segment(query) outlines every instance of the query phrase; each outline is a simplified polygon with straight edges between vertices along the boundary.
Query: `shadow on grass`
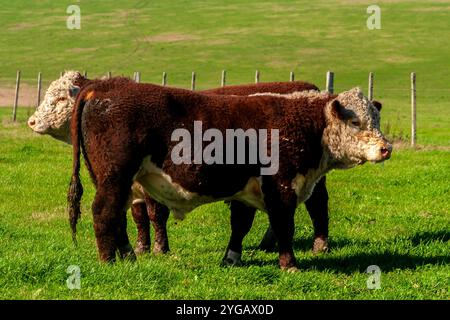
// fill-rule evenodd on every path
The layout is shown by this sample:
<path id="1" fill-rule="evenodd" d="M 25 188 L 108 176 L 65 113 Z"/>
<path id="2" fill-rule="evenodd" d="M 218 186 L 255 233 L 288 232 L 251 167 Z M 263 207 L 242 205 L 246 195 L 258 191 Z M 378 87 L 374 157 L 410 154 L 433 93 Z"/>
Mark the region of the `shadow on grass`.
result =
<path id="1" fill-rule="evenodd" d="M 419 232 L 411 236 L 401 238 L 405 241 L 410 241 L 413 246 L 424 245 L 428 243 L 435 242 L 446 242 L 450 241 L 450 230 L 440 230 L 433 232 Z M 362 239 L 352 239 L 340 238 L 336 239 L 330 238 L 329 241 L 329 247 L 333 250 L 339 249 L 350 246 L 368 246 L 373 243 L 373 241 Z M 313 250 L 312 249 L 313 240 L 312 236 L 307 238 L 294 238 L 293 243 L 294 250 L 307 251 Z M 253 250 L 260 250 L 259 246 L 252 245 L 247 248 Z M 268 252 L 277 252 L 277 247 L 275 247 Z"/>
<path id="2" fill-rule="evenodd" d="M 363 240 L 357 239 L 359 240 L 345 239 L 342 238 L 337 240 L 329 239 L 329 247 L 333 249 L 337 249 L 349 246 L 356 246 L 354 245 L 361 246 L 367 245 L 371 242 L 367 240 Z M 299 251 L 311 251 L 313 244 L 313 240 L 312 236 L 307 238 L 294 238 L 293 242 L 293 246 L 294 250 Z M 246 248 L 252 250 L 261 250 L 259 245 L 251 245 Z M 276 246 L 265 251 L 269 252 L 277 252 L 278 247 Z"/>
<path id="3" fill-rule="evenodd" d="M 298 263 L 298 267 L 302 270 L 306 270 L 310 269 L 323 271 L 326 270 L 339 273 L 351 274 L 355 272 L 366 272 L 367 267 L 371 265 L 376 265 L 380 268 L 382 272 L 388 272 L 398 269 L 403 270 L 407 269 L 414 270 L 420 266 L 431 264 L 432 265 L 442 265 L 450 263 L 450 257 L 441 255 L 437 256 L 427 257 L 410 254 L 405 254 L 386 251 L 381 253 L 369 253 L 371 254 L 359 253 L 344 257 L 324 257 L 305 260 L 300 260 Z"/>
<path id="4" fill-rule="evenodd" d="M 441 256 L 426 257 L 415 255 L 387 252 L 381 253 L 359 253 L 343 257 L 336 257 L 324 255 L 305 259 L 298 259 L 297 266 L 300 270 L 309 271 L 315 270 L 320 271 L 326 271 L 334 273 L 343 273 L 349 275 L 358 272 L 365 273 L 368 266 L 372 265 L 376 265 L 380 268 L 382 272 L 388 272 L 398 269 L 403 270 L 407 269 L 414 270 L 419 266 L 428 265 L 441 265 L 450 264 L 450 256 Z M 244 262 L 244 266 L 249 266 L 253 265 L 257 266 L 278 265 L 278 259 L 266 260 L 252 259 Z"/>
<path id="5" fill-rule="evenodd" d="M 450 253 L 446 255 L 424 256 L 415 254 L 392 252 L 396 250 L 394 246 L 392 251 L 388 249 L 384 249 L 380 252 L 363 253 L 365 252 L 350 253 L 343 256 L 335 256 L 331 253 L 322 254 L 298 259 L 297 265 L 300 270 L 310 270 L 327 271 L 339 273 L 351 274 L 355 272 L 365 272 L 369 265 L 378 265 L 383 273 L 398 269 L 402 270 L 409 269 L 413 270 L 420 266 L 429 265 L 446 265 L 450 264 Z M 409 241 L 411 245 L 408 251 L 416 246 L 429 244 L 435 242 L 448 242 L 450 239 L 450 234 L 446 229 L 434 232 L 421 232 L 402 239 L 402 241 Z M 348 246 L 359 246 L 362 250 L 371 243 L 373 249 L 373 242 L 366 240 L 339 239 L 336 241 L 330 241 L 330 247 L 332 252 Z M 307 251 L 311 250 L 312 239 L 296 239 L 294 242 L 294 250 L 302 250 Z M 278 259 L 265 260 L 249 259 L 244 265 L 254 265 L 263 266 L 271 264 L 278 264 Z"/>
<path id="6" fill-rule="evenodd" d="M 415 247 L 416 246 L 420 244 L 424 244 L 437 241 L 442 242 L 446 242 L 450 241 L 450 230 L 439 230 L 441 231 L 433 232 L 420 232 L 409 238 L 409 239 Z"/>

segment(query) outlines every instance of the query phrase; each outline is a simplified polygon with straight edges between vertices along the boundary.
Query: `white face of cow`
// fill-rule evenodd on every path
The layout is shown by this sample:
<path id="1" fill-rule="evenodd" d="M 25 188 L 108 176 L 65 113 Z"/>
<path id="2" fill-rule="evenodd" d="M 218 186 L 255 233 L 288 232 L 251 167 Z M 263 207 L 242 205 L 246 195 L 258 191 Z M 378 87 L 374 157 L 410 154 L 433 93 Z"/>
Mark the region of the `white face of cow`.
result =
<path id="1" fill-rule="evenodd" d="M 370 102 L 363 94 L 359 88 L 355 88 L 340 94 L 326 106 L 326 114 L 327 126 L 324 132 L 323 138 L 323 142 L 330 154 L 337 167 L 342 168 L 349 168 L 367 161 L 380 162 L 389 159 L 392 151 L 392 145 L 385 139 L 380 130 L 380 116 L 381 104 L 374 102 Z"/>
<path id="2" fill-rule="evenodd" d="M 80 84 L 86 80 L 79 72 L 73 71 L 67 71 L 63 76 L 51 83 L 42 102 L 37 108 L 34 114 L 28 119 L 28 126 L 37 133 L 50 135 L 55 138 L 71 144 L 70 125 L 71 115 L 73 106 L 74 106 L 76 94 L 80 88 Z"/>

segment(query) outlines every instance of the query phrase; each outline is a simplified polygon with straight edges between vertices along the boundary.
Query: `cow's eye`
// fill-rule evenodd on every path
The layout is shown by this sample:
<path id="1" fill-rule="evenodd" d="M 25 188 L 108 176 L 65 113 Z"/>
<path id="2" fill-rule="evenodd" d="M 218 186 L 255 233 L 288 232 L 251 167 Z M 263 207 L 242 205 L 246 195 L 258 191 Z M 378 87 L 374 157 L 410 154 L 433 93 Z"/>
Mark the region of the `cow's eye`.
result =
<path id="1" fill-rule="evenodd" d="M 352 119 L 351 124 L 356 127 L 360 127 L 360 123 L 361 124 L 359 120 L 353 120 Z"/>

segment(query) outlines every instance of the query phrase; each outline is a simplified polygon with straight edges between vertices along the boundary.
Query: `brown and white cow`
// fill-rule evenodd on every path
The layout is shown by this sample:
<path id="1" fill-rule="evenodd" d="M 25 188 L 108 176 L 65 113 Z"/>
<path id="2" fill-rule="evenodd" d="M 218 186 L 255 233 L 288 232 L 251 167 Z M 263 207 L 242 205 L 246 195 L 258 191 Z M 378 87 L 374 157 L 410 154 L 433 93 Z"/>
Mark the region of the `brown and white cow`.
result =
<path id="1" fill-rule="evenodd" d="M 253 207 L 266 211 L 278 242 L 280 267 L 284 269 L 294 268 L 296 264 L 292 246 L 294 230 L 294 213 L 298 204 L 307 200 L 318 180 L 330 170 L 350 168 L 368 161 L 379 162 L 390 158 L 392 147 L 380 133 L 379 110 L 356 88 L 337 95 L 314 92 L 301 93 L 291 98 L 264 96 L 247 97 L 206 95 L 186 90 L 162 87 L 149 84 L 138 84 L 123 78 L 96 81 L 84 87 L 78 95 L 72 117 L 71 129 L 74 157 L 72 177 L 68 195 L 71 226 L 74 234 L 79 215 L 82 187 L 79 175 L 81 151 L 96 189 L 96 195 L 92 206 L 98 250 L 102 261 L 114 261 L 117 248 L 123 257 L 131 253 L 126 228 L 126 209 L 129 198 L 129 191 L 134 181 L 139 182 L 151 196 L 178 214 L 183 214 L 202 204 L 222 200 L 231 200 L 236 205 Z M 195 137 L 197 121 L 201 121 L 204 130 L 211 129 L 226 136 L 227 130 L 279 130 L 279 160 L 274 175 L 261 175 L 267 164 L 260 159 L 255 163 L 235 164 L 207 163 L 175 163 L 171 155 L 176 144 L 173 140 L 173 133 L 180 129 Z M 231 216 L 232 235 L 224 260 L 239 261 L 242 249 L 242 240 L 251 227 L 255 211 Z M 233 152 L 225 148 L 222 155 L 226 158 Z M 266 137 L 266 142 L 272 146 L 275 137 Z"/>
<path id="2" fill-rule="evenodd" d="M 75 71 L 67 71 L 63 76 L 51 83 L 47 91 L 43 101 L 28 121 L 29 127 L 39 134 L 46 134 L 70 144 L 71 138 L 69 129 L 72 109 L 75 99 L 69 91 L 78 89 L 92 82 Z M 140 253 L 148 251 L 150 247 L 149 220 L 153 223 L 155 233 L 154 253 L 168 252 L 169 247 L 166 229 L 166 224 L 169 213 L 168 208 L 145 195 L 143 188 L 137 182 L 133 186 L 133 193 L 132 216 L 137 226 L 138 234 L 135 252 Z M 313 252 L 326 251 L 328 247 L 327 243 L 328 231 L 328 197 L 324 176 L 317 184 L 310 198 L 304 202 L 313 222 L 315 236 L 313 244 Z M 223 87 L 201 91 L 205 94 L 218 95 L 216 94 L 246 95 L 269 92 L 282 94 L 308 90 L 319 90 L 315 85 L 300 81 L 292 82 L 275 82 Z M 259 247 L 268 250 L 273 249 L 276 241 L 270 225 Z M 235 211 L 240 209 L 238 204 L 231 204 L 231 209 Z M 246 207 L 241 209 L 248 211 L 255 210 L 254 208 Z"/>

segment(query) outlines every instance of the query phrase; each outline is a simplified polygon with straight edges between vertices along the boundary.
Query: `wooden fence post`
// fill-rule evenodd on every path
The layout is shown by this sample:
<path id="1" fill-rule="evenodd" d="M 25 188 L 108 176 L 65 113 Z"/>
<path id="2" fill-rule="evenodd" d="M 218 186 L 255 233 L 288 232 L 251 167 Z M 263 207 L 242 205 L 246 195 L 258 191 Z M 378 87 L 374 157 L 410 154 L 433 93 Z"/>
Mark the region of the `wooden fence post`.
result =
<path id="1" fill-rule="evenodd" d="M 40 104 L 41 93 L 42 77 L 41 72 L 38 73 L 37 88 L 37 103 L 36 107 L 38 107 Z"/>
<path id="2" fill-rule="evenodd" d="M 326 91 L 332 94 L 334 93 L 334 73 L 330 71 L 327 72 L 326 81 Z"/>
<path id="3" fill-rule="evenodd" d="M 371 71 L 369 74 L 368 91 L 368 97 L 369 101 L 372 101 L 373 99 L 373 85 L 374 75 Z"/>
<path id="4" fill-rule="evenodd" d="M 165 86 L 167 85 L 167 73 L 165 72 L 163 72 L 162 81 L 162 85 Z"/>
<path id="5" fill-rule="evenodd" d="M 111 71 L 108 71 L 107 74 L 107 78 L 110 79 L 111 79 L 112 76 Z"/>
<path id="6" fill-rule="evenodd" d="M 416 75 L 413 71 L 413 73 L 411 73 L 411 146 L 415 148 L 416 142 Z"/>
<path id="7" fill-rule="evenodd" d="M 20 81 L 20 77 L 21 73 L 19 69 L 18 71 L 17 69 L 16 80 L 15 97 L 13 109 L 13 120 L 14 122 L 16 121 L 18 102 L 19 91 Z"/>
<path id="8" fill-rule="evenodd" d="M 135 73 L 135 81 L 136 83 L 140 83 L 140 73 L 141 72 L 137 71 Z"/>
<path id="9" fill-rule="evenodd" d="M 226 84 L 226 70 L 222 70 L 221 81 L 221 87 L 224 87 Z"/>
<path id="10" fill-rule="evenodd" d="M 291 82 L 295 81 L 295 76 L 294 71 L 291 71 L 290 74 L 290 80 Z"/>
<path id="11" fill-rule="evenodd" d="M 256 84 L 259 83 L 260 79 L 260 74 L 259 70 L 256 70 L 255 75 L 255 82 Z"/>
<path id="12" fill-rule="evenodd" d="M 191 90 L 195 90 L 196 84 L 196 75 L 195 71 L 192 72 L 191 81 Z"/>
<path id="13" fill-rule="evenodd" d="M 87 73 L 86 69 L 83 73 L 83 75 L 86 79 L 87 77 Z"/>

